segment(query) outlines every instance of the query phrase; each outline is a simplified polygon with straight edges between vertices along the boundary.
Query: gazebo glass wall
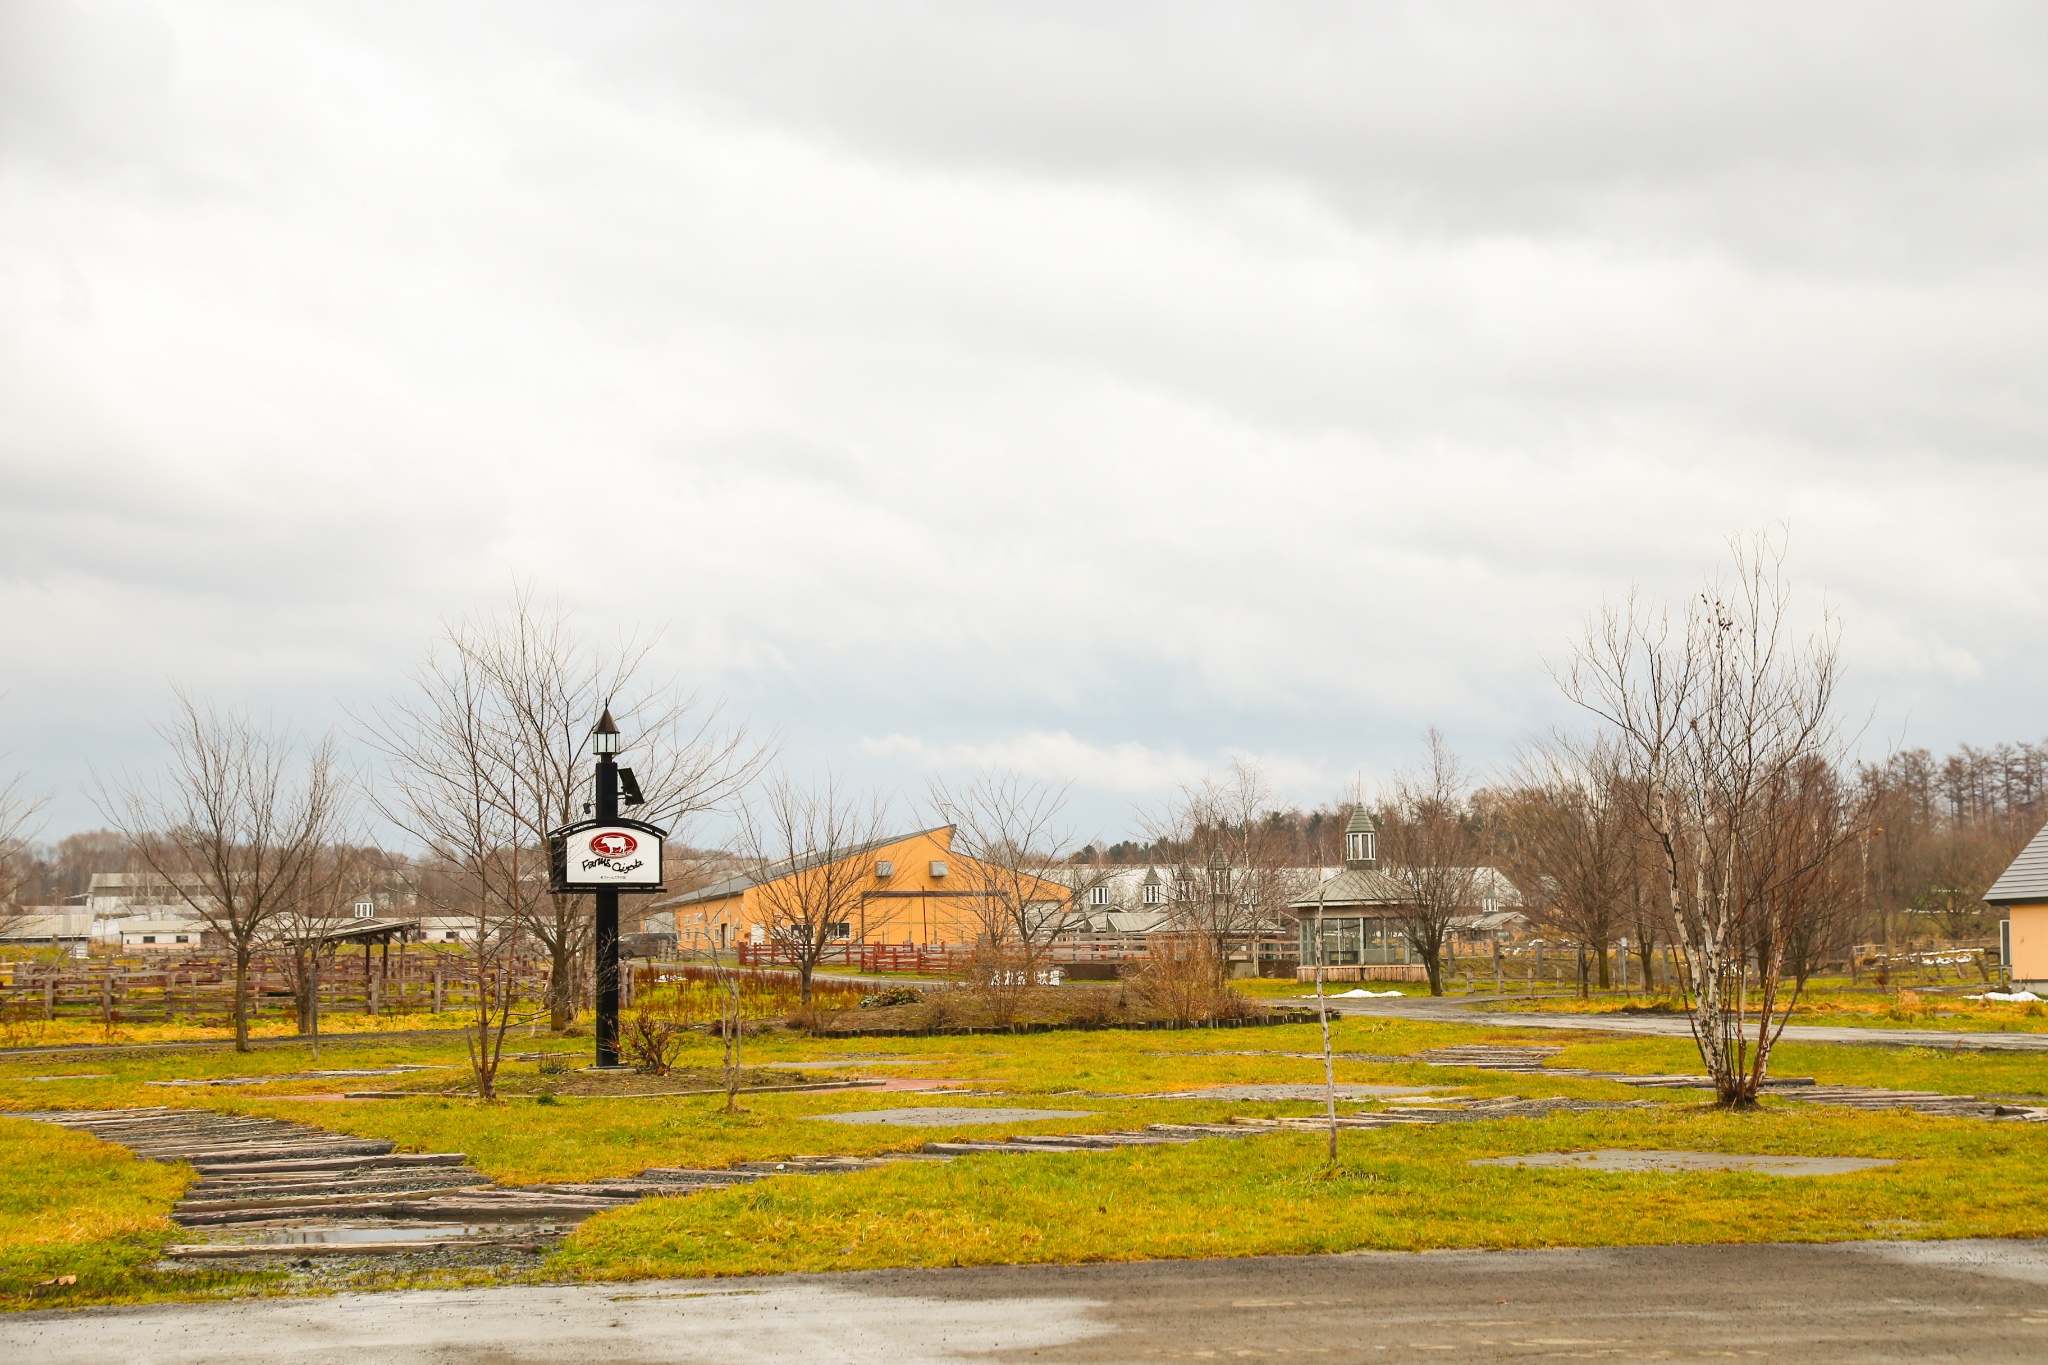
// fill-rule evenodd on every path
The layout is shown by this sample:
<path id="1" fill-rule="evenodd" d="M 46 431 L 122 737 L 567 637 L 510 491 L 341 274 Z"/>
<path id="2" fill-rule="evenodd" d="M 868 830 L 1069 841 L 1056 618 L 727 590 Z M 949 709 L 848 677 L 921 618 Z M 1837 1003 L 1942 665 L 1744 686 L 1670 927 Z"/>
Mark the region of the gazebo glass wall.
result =
<path id="1" fill-rule="evenodd" d="M 1317 964 L 1316 935 L 1319 925 L 1322 939 L 1321 964 L 1327 966 L 1406 964 L 1413 961 L 1408 941 L 1396 921 L 1380 917 L 1327 916 L 1320 919 L 1304 918 L 1300 924 L 1301 963 L 1304 967 Z"/>

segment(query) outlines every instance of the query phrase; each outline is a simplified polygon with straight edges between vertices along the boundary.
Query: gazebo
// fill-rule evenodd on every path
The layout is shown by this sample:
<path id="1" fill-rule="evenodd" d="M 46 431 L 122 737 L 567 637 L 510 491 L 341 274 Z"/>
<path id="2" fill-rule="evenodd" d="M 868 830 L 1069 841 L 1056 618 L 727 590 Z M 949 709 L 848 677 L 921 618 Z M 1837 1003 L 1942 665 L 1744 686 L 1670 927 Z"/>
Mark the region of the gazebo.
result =
<path id="1" fill-rule="evenodd" d="M 1399 910 L 1412 902 L 1399 882 L 1378 869 L 1377 824 L 1362 805 L 1355 809 L 1346 827 L 1344 867 L 1289 905 L 1299 925 L 1301 959 L 1296 978 L 1313 981 L 1319 961 L 1327 980 L 1346 981 L 1384 980 L 1411 981 L 1427 980 L 1426 971 L 1399 924 Z"/>

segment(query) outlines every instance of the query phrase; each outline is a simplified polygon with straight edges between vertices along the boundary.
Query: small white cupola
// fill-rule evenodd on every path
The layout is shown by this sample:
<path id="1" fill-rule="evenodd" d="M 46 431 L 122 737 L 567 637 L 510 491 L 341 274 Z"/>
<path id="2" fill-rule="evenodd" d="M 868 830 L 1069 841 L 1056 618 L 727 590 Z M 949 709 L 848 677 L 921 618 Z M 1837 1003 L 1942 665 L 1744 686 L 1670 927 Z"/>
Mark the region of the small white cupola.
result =
<path id="1" fill-rule="evenodd" d="M 1346 828 L 1344 838 L 1344 857 L 1346 868 L 1368 870 L 1377 868 L 1377 825 L 1362 804 L 1355 807 Z"/>

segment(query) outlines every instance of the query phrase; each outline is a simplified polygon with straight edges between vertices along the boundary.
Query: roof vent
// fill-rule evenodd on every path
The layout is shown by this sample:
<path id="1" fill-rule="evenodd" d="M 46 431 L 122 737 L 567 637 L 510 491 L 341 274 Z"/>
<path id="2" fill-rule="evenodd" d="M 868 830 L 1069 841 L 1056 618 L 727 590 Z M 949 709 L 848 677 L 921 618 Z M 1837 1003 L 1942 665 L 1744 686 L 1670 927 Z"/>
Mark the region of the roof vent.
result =
<path id="1" fill-rule="evenodd" d="M 894 876 L 894 866 L 893 861 L 887 860 L 878 860 L 875 865 L 875 875 L 877 879 L 886 880 Z"/>

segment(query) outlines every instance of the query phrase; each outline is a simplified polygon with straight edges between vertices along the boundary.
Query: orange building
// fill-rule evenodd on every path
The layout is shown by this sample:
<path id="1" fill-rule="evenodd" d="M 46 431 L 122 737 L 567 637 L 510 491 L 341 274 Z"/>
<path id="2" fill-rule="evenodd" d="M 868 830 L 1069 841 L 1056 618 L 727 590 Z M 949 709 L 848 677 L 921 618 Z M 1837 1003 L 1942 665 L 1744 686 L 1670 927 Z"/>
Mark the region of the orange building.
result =
<path id="1" fill-rule="evenodd" d="M 831 941 L 853 945 L 970 945 L 983 934 L 983 916 L 997 900 L 1009 900 L 1020 889 L 1028 907 L 1037 906 L 1044 915 L 1063 915 L 1072 890 L 1056 883 L 982 863 L 953 851 L 953 825 L 867 843 L 825 863 L 814 857 L 777 864 L 649 905 L 642 924 L 675 933 L 681 950 L 769 944 L 774 936 L 774 884 L 845 863 L 858 863 L 846 879 L 845 918 L 832 926 Z"/>

